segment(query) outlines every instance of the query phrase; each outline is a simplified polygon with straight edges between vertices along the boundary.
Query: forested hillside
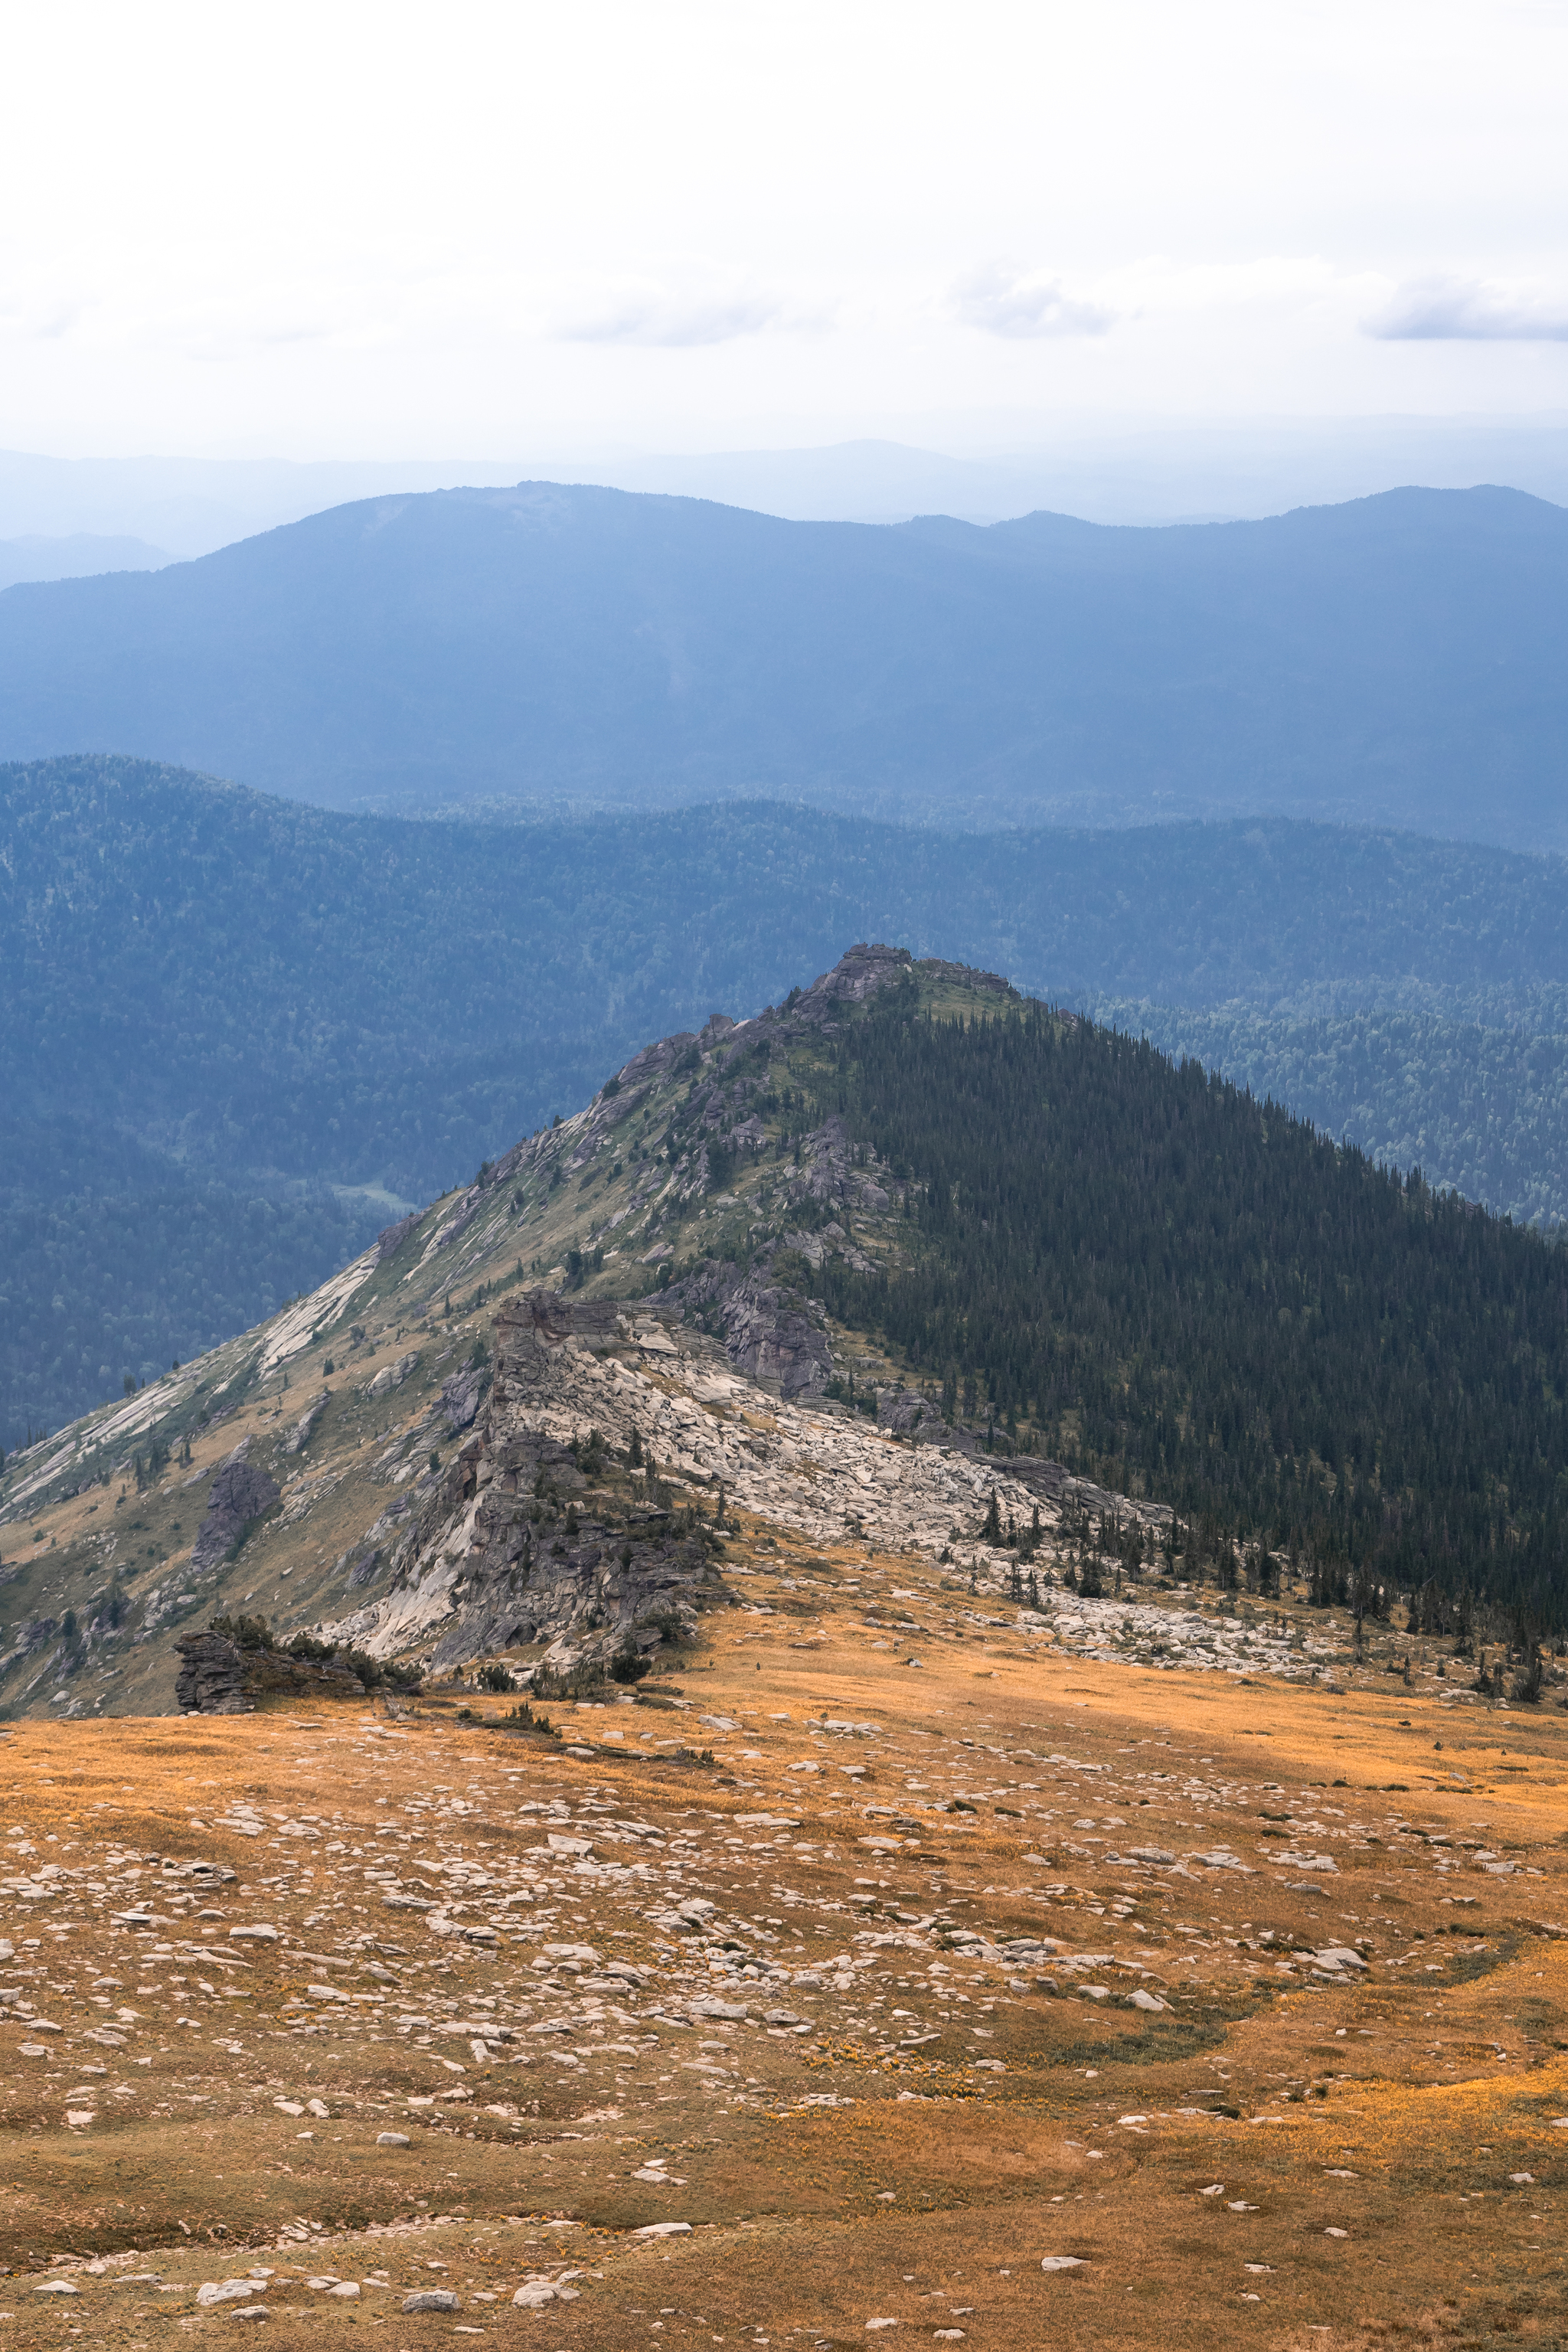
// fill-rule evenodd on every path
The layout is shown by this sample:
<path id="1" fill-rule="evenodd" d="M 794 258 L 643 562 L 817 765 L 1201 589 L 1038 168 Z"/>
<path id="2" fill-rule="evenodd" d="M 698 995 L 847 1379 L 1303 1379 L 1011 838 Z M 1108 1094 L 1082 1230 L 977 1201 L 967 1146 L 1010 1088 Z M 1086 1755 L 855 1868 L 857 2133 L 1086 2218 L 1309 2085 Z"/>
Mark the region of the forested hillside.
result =
<path id="1" fill-rule="evenodd" d="M 1211 1059 L 1328 1128 L 1524 1218 L 1568 1213 L 1568 1110 L 1562 1083 L 1568 1002 L 1568 871 L 1558 859 L 1294 823 L 955 837 L 768 804 L 507 826 L 340 816 L 132 760 L 83 759 L 0 770 L 0 1444 L 62 1418 L 255 1320 L 350 1255 L 405 1202 L 425 1202 L 593 1088 L 641 1044 L 724 1011 L 753 1012 L 861 936 L 975 963 Z"/>
<path id="2" fill-rule="evenodd" d="M 1118 824 L 1253 813 L 1381 823 L 1519 845 L 1568 847 L 1558 776 L 1568 685 L 1559 616 L 1568 595 L 1568 513 L 1513 490 L 1406 490 L 1257 521 L 1145 529 L 1100 527 L 1043 512 L 983 528 L 931 516 L 898 526 L 795 523 L 695 499 L 527 483 L 377 499 L 335 509 L 155 573 L 13 588 L 0 595 L 0 757 L 131 750 L 332 806 L 426 812 L 479 805 L 661 808 L 759 795 L 865 815 L 944 824 Z"/>
<path id="3" fill-rule="evenodd" d="M 892 1270 L 826 1255 L 819 1276 L 828 1308 L 851 1327 L 877 1329 L 926 1381 L 975 1378 L 1000 1423 L 1032 1423 L 1047 1451 L 1087 1465 L 1104 1485 L 1149 1493 L 1270 1545 L 1300 1547 L 1368 1585 L 1481 1590 L 1553 1622 L 1568 1601 L 1568 1255 L 1412 1178 L 1404 1182 L 1191 1064 L 1176 1071 L 1148 1045 L 1029 1005 L 980 1020 L 921 1015 L 915 982 L 888 990 L 824 1052 L 816 1097 L 905 1182 L 910 1244 Z"/>
<path id="4" fill-rule="evenodd" d="M 1558 1226 L 1568 1214 L 1568 1021 L 1552 1006 L 1558 1024 L 1549 1034 L 1443 1017 L 1394 1005 L 1314 1017 L 1286 1010 L 1271 1017 L 1242 1009 L 1212 1011 L 1128 1003 L 1093 995 L 1081 1001 L 1095 1018 L 1142 1035 L 1176 1058 L 1192 1056 L 1260 1096 L 1270 1095 L 1337 1138 L 1343 1137 L 1384 1165 L 1424 1170 L 1429 1179 L 1526 1223 Z"/>

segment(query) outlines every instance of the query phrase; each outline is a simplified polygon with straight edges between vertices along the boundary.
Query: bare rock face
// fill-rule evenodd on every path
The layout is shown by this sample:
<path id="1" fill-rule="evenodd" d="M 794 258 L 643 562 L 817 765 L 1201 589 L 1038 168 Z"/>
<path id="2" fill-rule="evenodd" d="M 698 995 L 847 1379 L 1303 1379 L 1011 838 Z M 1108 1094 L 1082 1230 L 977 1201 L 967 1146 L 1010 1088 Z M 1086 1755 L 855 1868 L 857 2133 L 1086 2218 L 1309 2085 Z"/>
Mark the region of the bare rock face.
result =
<path id="1" fill-rule="evenodd" d="M 730 1363 L 745 1377 L 790 1399 L 820 1395 L 834 1374 L 827 1334 L 815 1323 L 805 1304 L 785 1286 L 773 1281 L 765 1268 L 743 1276 L 733 1265 L 710 1259 L 668 1289 L 665 1297 L 719 1328 Z"/>
<path id="2" fill-rule="evenodd" d="M 224 1636 L 210 1633 L 184 1636 L 175 1645 L 181 1663 L 176 1683 L 176 1702 L 184 1713 L 236 1714 L 250 1711 L 251 1703 L 245 1695 L 243 1654 L 235 1643 Z"/>
<path id="3" fill-rule="evenodd" d="M 338 1562 L 339 1571 L 344 1573 L 349 1590 L 362 1590 L 375 1580 L 385 1563 L 385 1556 L 381 1547 L 367 1540 L 355 1547 Z"/>
<path id="4" fill-rule="evenodd" d="M 674 1509 L 654 1470 L 610 1500 L 594 1494 L 605 1460 L 591 1433 L 611 1418 L 602 1407 L 596 1374 L 623 1355 L 644 1356 L 628 1317 L 637 1314 L 648 1351 L 677 1356 L 665 1329 L 676 1318 L 540 1290 L 506 1307 L 497 1319 L 494 1381 L 468 1437 L 401 1536 L 384 1597 L 330 1630 L 381 1655 L 424 1643 L 432 1670 L 447 1670 L 515 1644 L 547 1644 L 546 1664 L 564 1668 L 652 1656 L 662 1645 L 686 1639 L 700 1611 L 724 1599 L 717 1561 L 722 1540 L 692 1512 Z M 600 1444 L 627 1452 L 631 1424 L 605 1429 Z"/>
<path id="5" fill-rule="evenodd" d="M 206 1513 L 194 1543 L 190 1559 L 191 1572 L 195 1573 L 217 1564 L 253 1523 L 280 1500 L 280 1488 L 269 1474 L 247 1461 L 248 1438 L 221 1461 L 209 1490 Z"/>
<path id="6" fill-rule="evenodd" d="M 416 1211 L 380 1232 L 376 1241 L 374 1264 L 378 1266 L 395 1252 L 420 1223 L 424 1213 Z"/>
<path id="7" fill-rule="evenodd" d="M 489 1386 L 490 1375 L 487 1365 L 468 1363 L 446 1380 L 441 1390 L 441 1405 L 451 1430 L 455 1434 L 469 1427 L 475 1419 L 481 1400 Z"/>
<path id="8" fill-rule="evenodd" d="M 1038 1459 L 980 1454 L 973 1434 L 948 1427 L 934 1397 L 890 1388 L 879 1400 L 881 1426 L 804 1391 L 791 1398 L 737 1363 L 748 1356 L 747 1314 L 773 1317 L 755 1349 L 784 1347 L 767 1283 L 715 1260 L 657 1297 L 616 1302 L 539 1290 L 508 1302 L 497 1318 L 493 1383 L 465 1440 L 399 1522 L 386 1513 L 364 1538 L 366 1560 L 384 1544 L 391 1557 L 373 1569 L 374 1596 L 321 1633 L 378 1659 L 417 1654 L 428 1668 L 448 1668 L 513 1647 L 536 1649 L 524 1675 L 635 1664 L 689 1635 L 701 1613 L 732 1602 L 721 1569 L 729 1512 L 751 1513 L 817 1546 L 850 1540 L 925 1553 L 933 1567 L 952 1543 L 978 1540 L 994 1494 L 1003 1519 L 1026 1528 L 1038 1503 L 1043 1525 L 1096 1505 L 1097 1492 Z M 1107 1497 L 1152 1534 L 1169 1516 L 1167 1507 Z M 802 1345 L 815 1347 L 823 1336 L 808 1325 Z"/>
<path id="9" fill-rule="evenodd" d="M 831 971 L 818 978 L 800 1003 L 807 1014 L 842 1003 L 860 1003 L 890 982 L 900 981 L 912 971 L 914 959 L 909 950 L 890 948 L 881 943 L 859 944 L 848 949 Z"/>

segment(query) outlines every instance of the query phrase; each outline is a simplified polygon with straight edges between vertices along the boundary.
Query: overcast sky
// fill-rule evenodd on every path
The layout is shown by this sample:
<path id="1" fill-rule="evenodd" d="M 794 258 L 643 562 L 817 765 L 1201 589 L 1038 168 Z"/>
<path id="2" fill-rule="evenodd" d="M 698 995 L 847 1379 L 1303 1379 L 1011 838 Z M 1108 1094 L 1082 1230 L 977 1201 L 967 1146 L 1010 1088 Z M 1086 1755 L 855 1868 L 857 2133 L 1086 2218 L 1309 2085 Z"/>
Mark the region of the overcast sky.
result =
<path id="1" fill-rule="evenodd" d="M 549 5 L 163 5 L 55 0 L 9 16 L 0 181 L 0 446 L 56 451 L 439 457 L 610 446 L 710 449 L 880 435 L 970 449 L 1037 445 L 1060 419 L 1568 411 L 1568 0 L 1193 0 L 790 2 L 574 0 Z"/>

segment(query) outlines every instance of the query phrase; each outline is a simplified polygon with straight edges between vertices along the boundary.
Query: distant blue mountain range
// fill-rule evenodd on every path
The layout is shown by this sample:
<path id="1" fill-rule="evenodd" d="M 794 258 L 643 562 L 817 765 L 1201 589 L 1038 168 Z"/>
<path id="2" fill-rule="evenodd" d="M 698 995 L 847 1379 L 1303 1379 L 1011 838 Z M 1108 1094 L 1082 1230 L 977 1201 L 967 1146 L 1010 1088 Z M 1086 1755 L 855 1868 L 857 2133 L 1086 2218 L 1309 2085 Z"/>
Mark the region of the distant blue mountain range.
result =
<path id="1" fill-rule="evenodd" d="M 894 526 L 793 522 L 693 499 L 529 483 L 376 499 L 334 509 L 157 572 L 12 587 L 0 596 L 0 758 L 104 751 L 180 763 L 337 810 L 658 808 L 763 797 L 956 829 L 1273 814 L 1391 825 L 1521 847 L 1568 847 L 1568 511 L 1510 489 L 1406 490 L 1257 521 L 1145 529 L 1100 527 L 1045 512 L 984 528 L 933 518 Z"/>

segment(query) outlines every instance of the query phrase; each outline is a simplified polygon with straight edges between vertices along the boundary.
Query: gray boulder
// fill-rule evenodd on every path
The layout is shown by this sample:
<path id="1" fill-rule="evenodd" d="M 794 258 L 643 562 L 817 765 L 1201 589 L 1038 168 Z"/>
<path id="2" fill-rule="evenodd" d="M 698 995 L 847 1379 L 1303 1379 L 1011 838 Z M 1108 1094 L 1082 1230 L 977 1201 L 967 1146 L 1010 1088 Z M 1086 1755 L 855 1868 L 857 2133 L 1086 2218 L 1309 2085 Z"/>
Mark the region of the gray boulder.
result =
<path id="1" fill-rule="evenodd" d="M 373 1401 L 380 1398 L 404 1383 L 417 1365 L 419 1359 L 418 1350 L 407 1353 L 376 1373 L 362 1392 L 368 1399 Z"/>
<path id="2" fill-rule="evenodd" d="M 191 1549 L 190 1569 L 195 1574 L 219 1563 L 253 1523 L 280 1500 L 280 1487 L 268 1473 L 247 1461 L 250 1440 L 247 1439 L 220 1463 L 209 1490 L 206 1513 Z"/>

